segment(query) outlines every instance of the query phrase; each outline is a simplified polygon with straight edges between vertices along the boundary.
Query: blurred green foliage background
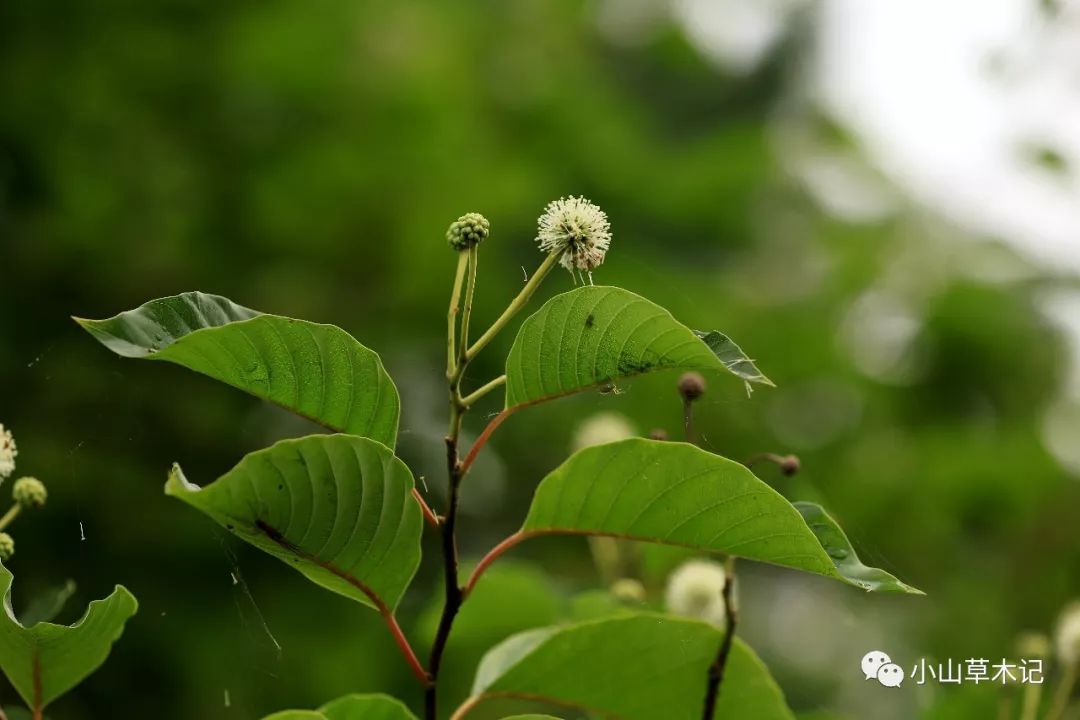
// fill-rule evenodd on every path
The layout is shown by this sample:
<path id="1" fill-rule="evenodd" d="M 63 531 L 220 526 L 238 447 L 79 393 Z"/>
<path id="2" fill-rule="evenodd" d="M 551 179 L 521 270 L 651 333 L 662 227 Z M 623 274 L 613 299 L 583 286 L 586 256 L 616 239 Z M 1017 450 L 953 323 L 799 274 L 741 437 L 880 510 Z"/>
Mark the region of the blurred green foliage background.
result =
<path id="1" fill-rule="evenodd" d="M 998 688 L 906 688 L 884 703 L 858 675 L 858 658 L 879 646 L 910 667 L 916 658 L 1013 657 L 1020 630 L 1049 630 L 1061 605 L 1080 592 L 1080 484 L 1045 448 L 1042 418 L 1060 395 L 1069 360 L 1064 339 L 1039 310 L 1040 294 L 1074 282 L 1032 267 L 1001 244 L 967 237 L 908 201 L 866 222 L 831 216 L 791 169 L 792 154 L 805 151 L 862 163 L 857 145 L 801 93 L 805 29 L 798 21 L 763 64 L 743 75 L 711 66 L 678 25 L 666 21 L 642 43 L 618 43 L 600 31 L 594 5 L 568 0 L 459 3 L 330 1 L 233 3 L 9 0 L 0 7 L 0 420 L 17 436 L 19 473 L 40 476 L 52 493 L 46 510 L 17 524 L 15 607 L 71 577 L 79 588 L 63 619 L 122 581 L 141 599 L 141 609 L 105 667 L 51 710 L 55 718 L 249 719 L 286 707 L 312 707 L 347 691 L 390 691 L 415 704 L 420 694 L 375 614 L 317 589 L 161 494 L 168 465 L 180 460 L 192 481 L 208 483 L 253 449 L 312 429 L 265 405 L 174 367 L 119 360 L 82 333 L 68 316 L 103 317 L 163 295 L 199 288 L 265 311 L 338 324 L 381 353 L 404 395 L 402 454 L 437 498 L 442 491 L 444 316 L 454 260 L 442 236 L 449 222 L 466 211 L 483 211 L 494 230 L 482 253 L 475 327 L 491 321 L 541 259 L 532 240 L 536 217 L 549 199 L 583 193 L 609 212 L 615 242 L 595 280 L 646 294 L 692 327 L 721 329 L 736 339 L 779 386 L 748 397 L 737 380 L 715 377 L 698 416 L 708 448 L 737 459 L 765 450 L 799 453 L 805 472 L 788 480 L 767 466 L 759 472 L 792 499 L 818 499 L 834 512 L 864 557 L 927 591 L 927 599 L 879 597 L 765 568 L 746 568 L 742 589 L 746 636 L 770 665 L 795 708 L 852 717 L 988 718 L 1002 696 Z M 623 412 L 643 434 L 655 426 L 679 434 L 680 412 L 671 377 L 656 376 L 623 386 L 620 393 L 569 399 L 516 416 L 503 427 L 466 487 L 463 552 L 474 558 L 519 524 L 535 483 L 570 452 L 574 426 L 601 409 Z M 449 695 L 461 697 L 481 651 L 514 631 L 585 612 L 600 586 L 585 542 L 542 540 L 517 550 L 459 626 L 449 659 Z M 401 616 L 420 647 L 430 640 L 438 584 L 433 544 Z M 507 333 L 470 370 L 473 384 L 496 375 L 512 337 Z M 466 423 L 474 436 L 499 402 L 494 398 Z M 572 287 L 560 272 L 545 282 L 544 296 Z M 645 573 L 654 601 L 662 595 L 662 575 Z"/>

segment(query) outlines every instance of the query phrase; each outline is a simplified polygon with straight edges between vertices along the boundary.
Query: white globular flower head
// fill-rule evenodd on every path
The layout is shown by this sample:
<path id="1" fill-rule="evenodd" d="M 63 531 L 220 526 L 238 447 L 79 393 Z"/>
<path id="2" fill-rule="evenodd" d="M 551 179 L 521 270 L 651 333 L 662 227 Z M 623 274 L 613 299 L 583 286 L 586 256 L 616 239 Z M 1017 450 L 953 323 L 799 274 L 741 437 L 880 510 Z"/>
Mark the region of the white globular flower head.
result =
<path id="1" fill-rule="evenodd" d="M 624 416 L 615 412 L 600 412 L 585 420 L 578 428 L 573 439 L 573 449 L 576 451 L 595 446 L 624 440 L 636 436 L 636 430 L 629 420 Z"/>
<path id="2" fill-rule="evenodd" d="M 18 453 L 14 439 L 10 431 L 6 430 L 3 424 L 0 424 L 0 481 L 2 481 L 11 475 L 15 469 L 15 459 Z"/>
<path id="3" fill-rule="evenodd" d="M 561 252 L 560 264 L 572 273 L 574 269 L 588 272 L 602 264 L 611 242 L 610 224 L 606 215 L 599 207 L 583 197 L 569 196 L 549 203 L 538 221 L 537 241 L 541 250 L 546 253 Z"/>
<path id="4" fill-rule="evenodd" d="M 1058 657 L 1062 664 L 1072 667 L 1080 666 L 1080 601 L 1074 601 L 1065 608 L 1060 617 L 1055 634 L 1054 643 Z"/>
<path id="5" fill-rule="evenodd" d="M 714 562 L 699 560 L 693 560 L 683 564 L 673 572 L 669 578 L 665 594 L 665 604 L 668 611 L 677 615 L 699 619 L 718 627 L 723 627 L 726 623 L 725 603 L 723 593 L 726 577 L 726 573 L 723 566 Z"/>

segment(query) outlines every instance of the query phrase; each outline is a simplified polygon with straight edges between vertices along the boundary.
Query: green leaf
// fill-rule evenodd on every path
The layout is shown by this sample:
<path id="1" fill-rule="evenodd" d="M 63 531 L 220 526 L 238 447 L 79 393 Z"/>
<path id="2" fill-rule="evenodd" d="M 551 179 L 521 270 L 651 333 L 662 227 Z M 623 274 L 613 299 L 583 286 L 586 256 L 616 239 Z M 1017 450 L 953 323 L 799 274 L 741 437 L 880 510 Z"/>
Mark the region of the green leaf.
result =
<path id="1" fill-rule="evenodd" d="M 619 288 L 586 286 L 554 297 L 522 324 L 507 359 L 506 407 L 511 408 L 573 393 L 651 371 L 670 369 L 732 372 L 747 381 L 771 385 L 735 344 L 719 333 L 709 333 L 703 338 L 674 319 L 668 311 L 633 293 Z"/>
<path id="2" fill-rule="evenodd" d="M 834 519 L 818 504 L 807 502 L 794 502 L 794 506 L 800 513 L 821 544 L 833 561 L 838 573 L 868 590 L 882 592 L 896 592 L 914 594 L 925 594 L 923 592 L 901 581 L 886 571 L 863 564 L 859 558 L 846 535 Z"/>
<path id="3" fill-rule="evenodd" d="M 774 387 L 774 383 L 759 370 L 756 365 L 732 339 L 718 331 L 694 331 L 694 334 L 704 342 L 730 372 L 744 380 L 748 392 L 752 391 L 752 382 Z"/>
<path id="4" fill-rule="evenodd" d="M 630 604 L 619 600 L 608 590 L 592 589 L 577 594 L 571 598 L 568 616 L 572 621 L 588 621 L 636 614 L 646 608 L 643 602 Z"/>
<path id="5" fill-rule="evenodd" d="M 69 579 L 61 586 L 49 588 L 35 597 L 21 614 L 20 623 L 26 627 L 31 627 L 40 622 L 49 622 L 56 618 L 76 591 L 76 583 Z"/>
<path id="6" fill-rule="evenodd" d="M 8 720 L 33 720 L 31 712 L 22 706 L 7 706 L 2 708 Z M 44 716 L 43 720 L 48 720 L 48 716 Z"/>
<path id="7" fill-rule="evenodd" d="M 282 711 L 266 717 L 262 720 L 416 720 L 416 716 L 401 702 L 387 695 L 379 694 L 353 694 L 331 701 L 317 711 L 297 710 Z"/>
<path id="8" fill-rule="evenodd" d="M 316 435 L 283 441 L 244 457 L 237 466 L 204 489 L 189 483 L 175 464 L 166 485 L 166 494 L 179 498 L 251 544 L 288 563 L 318 585 L 387 613 L 397 605 L 420 562 L 421 510 L 411 494 L 414 479 L 406 466 L 386 446 L 369 439 L 346 435 Z"/>
<path id="9" fill-rule="evenodd" d="M 329 720 L 416 720 L 415 715 L 409 711 L 407 707 L 396 699 L 386 695 L 376 694 L 365 695 L 356 694 L 343 697 L 324 705 L 319 711 Z"/>
<path id="10" fill-rule="evenodd" d="M 547 628 L 516 635 L 490 651 L 479 665 L 471 705 L 493 696 L 545 699 L 555 704 L 631 720 L 700 717 L 705 694 L 707 669 L 716 656 L 722 638 L 721 631 L 701 622 L 650 614 L 642 614 L 554 628 Z M 715 718 L 753 718 L 757 720 L 793 720 L 780 690 L 753 651 L 736 638 L 731 650 Z"/>
<path id="11" fill-rule="evenodd" d="M 552 472 L 539 484 L 521 532 L 524 537 L 552 534 L 602 535 L 688 547 L 700 550 L 733 555 L 839 579 L 867 590 L 919 592 L 901 583 L 890 584 L 868 579 L 865 569 L 834 561 L 797 509 L 743 465 L 684 443 L 664 442 L 636 438 L 581 450 Z"/>
<path id="12" fill-rule="evenodd" d="M 223 297 L 197 292 L 153 300 L 136 309 L 102 320 L 75 320 L 105 346 L 123 357 L 170 361 L 279 405 L 335 431 L 373 438 L 392 448 L 395 444 L 400 410 L 398 392 L 377 355 L 338 327 L 260 313 L 235 304 Z"/>
<path id="13" fill-rule="evenodd" d="M 73 688 L 104 663 L 114 642 L 121 636 L 126 621 L 137 611 L 137 600 L 123 587 L 119 585 L 107 599 L 91 602 L 84 618 L 70 627 L 41 622 L 28 629 L 19 623 L 12 612 L 10 593 L 14 575 L 0 564 L 0 592 L 4 599 L 5 612 L 0 615 L 0 667 L 22 699 L 35 711 L 40 711 L 53 701 Z"/>

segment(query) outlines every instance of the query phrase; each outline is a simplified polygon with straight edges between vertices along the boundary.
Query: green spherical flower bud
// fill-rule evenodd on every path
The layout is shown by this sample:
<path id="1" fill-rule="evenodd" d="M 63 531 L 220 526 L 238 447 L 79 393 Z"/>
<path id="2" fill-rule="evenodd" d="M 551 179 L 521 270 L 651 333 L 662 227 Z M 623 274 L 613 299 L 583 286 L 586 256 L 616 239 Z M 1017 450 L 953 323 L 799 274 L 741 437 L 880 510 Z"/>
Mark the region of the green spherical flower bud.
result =
<path id="1" fill-rule="evenodd" d="M 478 213 L 469 213 L 459 218 L 451 224 L 446 234 L 447 240 L 451 247 L 459 251 L 467 250 L 475 246 L 488 237 L 490 230 L 489 221 L 482 215 Z"/>
<path id="2" fill-rule="evenodd" d="M 7 533 L 4 532 L 0 532 L 0 561 L 7 561 L 14 555 L 15 549 L 15 543 L 13 537 Z"/>
<path id="3" fill-rule="evenodd" d="M 23 477 L 14 482 L 12 495 L 15 502 L 19 505 L 25 508 L 41 508 L 46 504 L 47 496 L 47 491 L 45 485 L 38 479 L 31 477 Z"/>

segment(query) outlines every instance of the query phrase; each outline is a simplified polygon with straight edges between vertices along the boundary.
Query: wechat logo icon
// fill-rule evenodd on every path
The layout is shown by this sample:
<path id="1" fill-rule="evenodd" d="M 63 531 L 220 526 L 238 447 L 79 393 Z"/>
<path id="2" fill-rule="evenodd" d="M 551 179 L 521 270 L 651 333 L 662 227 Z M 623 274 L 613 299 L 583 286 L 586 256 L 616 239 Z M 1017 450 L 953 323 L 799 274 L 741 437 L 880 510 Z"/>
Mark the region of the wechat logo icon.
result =
<path id="1" fill-rule="evenodd" d="M 892 662 L 891 658 L 884 652 L 875 650 L 864 655 L 861 662 L 861 668 L 866 680 L 876 679 L 882 685 L 888 687 L 899 687 L 903 682 L 905 675 L 904 670 L 898 665 Z"/>

